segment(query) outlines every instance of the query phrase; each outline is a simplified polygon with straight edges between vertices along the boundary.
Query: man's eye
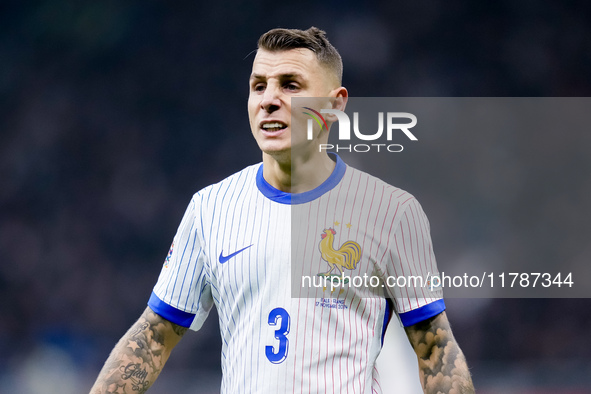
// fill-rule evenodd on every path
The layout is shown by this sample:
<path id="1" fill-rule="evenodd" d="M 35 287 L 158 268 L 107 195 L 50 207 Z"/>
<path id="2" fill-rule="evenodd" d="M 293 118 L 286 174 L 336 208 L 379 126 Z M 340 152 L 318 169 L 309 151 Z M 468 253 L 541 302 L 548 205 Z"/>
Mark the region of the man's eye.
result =
<path id="1" fill-rule="evenodd" d="M 287 91 L 288 90 L 297 90 L 298 88 L 298 86 L 296 84 L 292 83 L 288 84 L 286 86 Z"/>
<path id="2" fill-rule="evenodd" d="M 253 90 L 259 92 L 260 92 L 264 91 L 265 87 L 263 84 L 256 84 L 258 85 L 254 85 Z"/>

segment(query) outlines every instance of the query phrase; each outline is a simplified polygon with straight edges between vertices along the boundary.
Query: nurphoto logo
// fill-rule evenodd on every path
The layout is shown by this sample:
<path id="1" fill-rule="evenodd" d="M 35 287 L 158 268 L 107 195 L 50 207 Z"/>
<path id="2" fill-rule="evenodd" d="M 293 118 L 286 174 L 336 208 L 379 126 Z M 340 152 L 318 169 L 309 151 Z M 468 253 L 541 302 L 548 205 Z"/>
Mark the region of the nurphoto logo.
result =
<path id="1" fill-rule="evenodd" d="M 409 140 L 414 141 L 418 140 L 414 134 L 409 130 L 417 125 L 417 117 L 411 113 L 403 112 L 387 112 L 384 117 L 384 112 L 378 112 L 378 130 L 373 133 L 361 133 L 359 125 L 359 112 L 353 112 L 353 131 L 354 135 L 358 140 L 365 141 L 373 141 L 384 140 L 382 137 L 384 133 L 384 123 L 386 123 L 385 141 L 391 142 L 395 132 L 402 132 Z M 338 141 L 351 141 L 351 123 L 348 115 L 343 111 L 332 109 L 323 109 L 317 111 L 309 107 L 301 107 L 310 112 L 303 112 L 312 118 L 307 120 L 307 139 L 312 141 L 314 121 L 322 128 L 328 129 L 327 123 L 322 114 L 331 114 L 336 116 L 339 127 Z M 335 150 L 337 152 L 341 151 L 356 152 L 382 151 L 393 152 L 402 152 L 403 148 L 402 144 L 378 143 L 365 144 L 319 144 L 319 151 Z M 411 121 L 405 123 L 400 121 L 402 118 Z"/>

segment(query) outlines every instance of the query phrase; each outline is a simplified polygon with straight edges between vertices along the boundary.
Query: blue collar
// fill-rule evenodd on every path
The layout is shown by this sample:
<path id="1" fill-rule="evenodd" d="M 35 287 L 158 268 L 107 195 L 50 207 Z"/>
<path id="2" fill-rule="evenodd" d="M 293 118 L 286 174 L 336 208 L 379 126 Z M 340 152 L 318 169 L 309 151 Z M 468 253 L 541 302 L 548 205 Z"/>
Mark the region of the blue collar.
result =
<path id="1" fill-rule="evenodd" d="M 346 170 L 346 165 L 339 156 L 333 153 L 329 153 L 329 155 L 333 161 L 336 161 L 336 166 L 331 174 L 321 185 L 314 189 L 306 192 L 293 194 L 281 191 L 270 185 L 263 177 L 263 166 L 261 163 L 256 176 L 256 183 L 258 188 L 264 196 L 276 202 L 284 204 L 303 204 L 314 200 L 321 196 L 335 187 L 340 182 L 344 175 Z"/>

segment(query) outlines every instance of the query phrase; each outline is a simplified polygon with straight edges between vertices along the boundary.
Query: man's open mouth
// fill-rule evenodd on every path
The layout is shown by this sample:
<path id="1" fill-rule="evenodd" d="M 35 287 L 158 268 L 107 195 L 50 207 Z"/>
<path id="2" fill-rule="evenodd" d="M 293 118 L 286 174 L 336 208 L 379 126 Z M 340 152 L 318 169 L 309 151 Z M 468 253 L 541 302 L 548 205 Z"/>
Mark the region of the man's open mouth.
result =
<path id="1" fill-rule="evenodd" d="M 286 128 L 288 126 L 287 125 L 281 122 L 269 122 L 267 123 L 263 123 L 261 127 L 263 130 L 271 132 L 276 132 Z"/>

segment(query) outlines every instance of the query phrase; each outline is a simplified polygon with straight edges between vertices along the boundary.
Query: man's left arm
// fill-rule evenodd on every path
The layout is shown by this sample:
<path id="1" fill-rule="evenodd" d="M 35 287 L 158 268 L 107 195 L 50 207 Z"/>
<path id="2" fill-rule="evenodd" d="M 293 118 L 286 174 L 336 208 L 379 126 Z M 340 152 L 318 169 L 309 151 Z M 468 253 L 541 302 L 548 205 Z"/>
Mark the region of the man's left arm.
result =
<path id="1" fill-rule="evenodd" d="M 419 372 L 422 387 L 425 394 L 437 393 L 454 394 L 471 394 L 475 391 L 466 360 L 453 335 L 445 311 L 438 315 L 405 328 L 409 340 L 418 358 Z"/>

